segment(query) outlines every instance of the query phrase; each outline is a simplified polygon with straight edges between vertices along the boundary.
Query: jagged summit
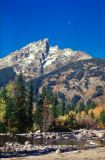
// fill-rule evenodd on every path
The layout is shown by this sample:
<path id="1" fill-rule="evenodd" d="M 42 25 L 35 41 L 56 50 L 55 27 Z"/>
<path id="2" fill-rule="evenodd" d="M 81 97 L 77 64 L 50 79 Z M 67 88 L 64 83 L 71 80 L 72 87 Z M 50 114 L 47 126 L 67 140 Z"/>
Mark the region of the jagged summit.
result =
<path id="1" fill-rule="evenodd" d="M 19 50 L 17 50 L 14 52 L 13 52 L 7 56 L 2 59 L 0 59 L 0 69 L 2 68 L 9 67 L 13 67 L 14 71 L 18 74 L 21 69 L 24 75 L 24 76 L 33 77 L 37 77 L 43 74 L 48 73 L 56 69 L 56 68 L 58 69 L 62 67 L 66 64 L 70 62 L 72 62 L 84 59 L 88 59 L 92 58 L 91 56 L 83 52 L 79 51 L 73 51 L 73 50 L 69 48 L 61 50 L 58 46 L 51 47 L 50 43 L 48 39 L 49 38 L 45 38 L 36 42 L 33 42 L 27 45 Z"/>

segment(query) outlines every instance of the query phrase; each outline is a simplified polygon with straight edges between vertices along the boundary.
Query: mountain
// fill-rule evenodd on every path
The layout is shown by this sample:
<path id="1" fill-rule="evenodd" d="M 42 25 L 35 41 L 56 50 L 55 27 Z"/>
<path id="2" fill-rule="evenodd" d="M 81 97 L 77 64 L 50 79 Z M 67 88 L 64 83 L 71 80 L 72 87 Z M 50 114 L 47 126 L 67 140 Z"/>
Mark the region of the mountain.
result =
<path id="1" fill-rule="evenodd" d="M 0 59 L 0 69 L 8 67 L 12 67 L 13 69 L 16 73 L 17 74 L 21 71 L 23 72 L 24 76 L 31 78 L 37 77 L 43 74 L 49 73 L 57 68 L 59 69 L 60 68 L 65 65 L 69 62 L 77 61 L 83 59 L 87 59 L 91 58 L 91 56 L 83 52 L 78 51 L 74 51 L 71 49 L 65 49 L 61 50 L 58 46 L 52 47 L 50 46 L 49 41 L 48 39 L 42 39 L 44 40 L 39 40 L 41 41 L 31 43 L 21 49 L 14 52 L 10 54 L 6 57 L 2 59 Z"/>
<path id="2" fill-rule="evenodd" d="M 0 86 L 5 85 L 3 84 L 8 83 L 9 80 L 13 80 L 17 74 L 19 74 L 22 70 L 23 76 L 24 74 L 25 79 L 33 79 L 33 83 L 36 96 L 38 95 L 41 90 L 43 86 L 46 86 L 59 96 L 59 98 L 64 99 L 68 101 L 74 105 L 80 102 L 80 101 L 84 101 L 85 103 L 89 103 L 94 100 L 96 104 L 105 103 L 105 59 L 97 59 L 93 58 L 88 54 L 84 52 L 80 51 L 75 51 L 69 48 L 63 49 L 61 49 L 57 46 L 51 47 L 48 39 L 44 39 L 37 42 L 34 42 L 29 44 L 21 49 L 16 51 L 1 59 L 0 60 Z"/>

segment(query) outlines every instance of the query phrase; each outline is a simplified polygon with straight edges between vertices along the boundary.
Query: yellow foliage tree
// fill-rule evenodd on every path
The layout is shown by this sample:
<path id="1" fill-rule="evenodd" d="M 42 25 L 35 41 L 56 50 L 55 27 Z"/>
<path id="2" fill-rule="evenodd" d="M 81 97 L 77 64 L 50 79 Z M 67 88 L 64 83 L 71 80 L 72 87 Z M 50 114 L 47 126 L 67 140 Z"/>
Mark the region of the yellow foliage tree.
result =
<path id="1" fill-rule="evenodd" d="M 5 112 L 6 103 L 5 100 L 1 99 L 0 100 L 0 122 L 3 122 L 4 118 Z"/>
<path id="2" fill-rule="evenodd" d="M 101 112 L 105 110 L 105 105 L 100 105 L 102 106 L 97 106 L 96 108 L 92 110 L 94 114 L 95 118 L 98 118 Z"/>

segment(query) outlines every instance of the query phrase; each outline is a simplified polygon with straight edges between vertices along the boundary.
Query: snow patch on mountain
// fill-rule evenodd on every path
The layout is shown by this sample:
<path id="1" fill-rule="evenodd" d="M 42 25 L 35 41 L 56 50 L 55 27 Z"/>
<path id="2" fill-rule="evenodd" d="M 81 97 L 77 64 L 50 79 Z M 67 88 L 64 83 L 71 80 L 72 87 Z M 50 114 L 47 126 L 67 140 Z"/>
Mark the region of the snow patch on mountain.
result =
<path id="1" fill-rule="evenodd" d="M 2 59 L 0 59 L 0 69 L 8 67 L 8 66 L 13 67 L 13 68 L 17 74 L 18 73 L 21 71 L 23 71 L 24 75 L 26 76 L 28 75 L 32 77 L 37 77 L 42 74 L 48 73 L 65 65 L 70 62 L 72 62 L 84 59 L 88 59 L 92 58 L 91 56 L 83 52 L 77 51 L 75 51 L 69 48 L 64 49 L 60 49 L 59 46 L 57 46 L 51 47 L 49 41 L 47 37 L 46 39 L 40 40 L 36 42 L 33 42 L 27 45 L 19 50 L 17 50 L 14 52 L 13 52 L 4 58 Z"/>
<path id="2" fill-rule="evenodd" d="M 62 54 L 63 52 L 63 55 L 67 56 L 65 57 L 69 57 L 76 56 L 74 55 L 78 52 L 76 51 L 71 50 L 73 49 L 68 48 L 67 49 L 63 49 Z"/>

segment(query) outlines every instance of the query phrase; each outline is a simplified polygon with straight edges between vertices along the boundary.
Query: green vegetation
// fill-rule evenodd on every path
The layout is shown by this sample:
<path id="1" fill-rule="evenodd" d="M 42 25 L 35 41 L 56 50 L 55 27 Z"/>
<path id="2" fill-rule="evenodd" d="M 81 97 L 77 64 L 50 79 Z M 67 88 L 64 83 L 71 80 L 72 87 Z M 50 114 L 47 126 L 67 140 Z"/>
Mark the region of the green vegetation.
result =
<path id="1" fill-rule="evenodd" d="M 101 112 L 100 115 L 100 120 L 105 127 L 105 110 Z"/>
<path id="2" fill-rule="evenodd" d="M 87 105 L 82 102 L 76 106 L 74 106 L 64 100 L 62 101 L 59 100 L 57 95 L 54 95 L 53 92 L 48 90 L 47 87 L 42 88 L 42 89 L 41 93 L 37 99 L 37 101 L 34 101 L 34 96 L 32 81 L 30 81 L 26 83 L 24 80 L 22 73 L 21 73 L 17 78 L 15 82 L 10 82 L 5 86 L 0 89 L 0 132 L 4 132 L 19 133 L 34 131 L 39 129 L 41 132 L 52 131 L 71 131 L 72 129 L 85 128 L 104 128 L 105 126 L 105 109 L 104 107 L 96 106 L 94 102 L 90 102 Z"/>
<path id="3" fill-rule="evenodd" d="M 20 74 L 17 78 L 15 82 L 11 82 L 5 86 L 6 87 L 1 88 L 0 93 L 0 115 L 1 113 L 0 122 L 0 132 L 7 132 L 20 133 L 25 132 L 32 129 L 33 123 L 33 114 L 32 116 L 33 108 L 33 90 L 31 84 L 27 85 L 26 84 L 24 81 L 22 74 Z"/>

